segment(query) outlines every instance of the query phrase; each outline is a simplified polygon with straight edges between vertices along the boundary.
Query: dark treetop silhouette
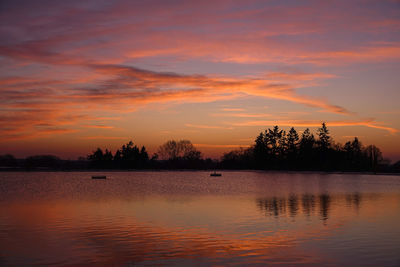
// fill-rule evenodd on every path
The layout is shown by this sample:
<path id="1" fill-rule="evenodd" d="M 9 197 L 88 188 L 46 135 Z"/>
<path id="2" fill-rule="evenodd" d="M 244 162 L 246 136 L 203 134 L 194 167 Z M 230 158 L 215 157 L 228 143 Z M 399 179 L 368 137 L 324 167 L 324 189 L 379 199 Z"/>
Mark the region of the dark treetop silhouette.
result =
<path id="1" fill-rule="evenodd" d="M 234 169 L 288 170 L 340 171 L 396 172 L 400 172 L 400 161 L 392 165 L 383 159 L 381 151 L 374 144 L 364 147 L 357 137 L 343 145 L 334 142 L 325 123 L 317 130 L 317 139 L 307 127 L 300 136 L 293 127 L 287 132 L 277 126 L 260 133 L 256 138 L 254 143 L 250 148 L 231 151 L 223 155 L 220 160 L 204 159 L 200 151 L 196 149 L 190 141 L 186 140 L 177 141 L 173 140 L 168 141 L 159 147 L 158 151 L 150 158 L 144 145 L 140 148 L 131 141 L 124 145 L 113 154 L 110 150 L 98 148 L 85 158 L 81 158 L 76 161 L 62 160 L 54 156 L 48 155 L 31 156 L 23 160 L 14 158 L 11 154 L 0 156 L 0 170 L 25 169 L 31 170 L 36 169 L 128 169 L 213 169 L 217 168 Z"/>

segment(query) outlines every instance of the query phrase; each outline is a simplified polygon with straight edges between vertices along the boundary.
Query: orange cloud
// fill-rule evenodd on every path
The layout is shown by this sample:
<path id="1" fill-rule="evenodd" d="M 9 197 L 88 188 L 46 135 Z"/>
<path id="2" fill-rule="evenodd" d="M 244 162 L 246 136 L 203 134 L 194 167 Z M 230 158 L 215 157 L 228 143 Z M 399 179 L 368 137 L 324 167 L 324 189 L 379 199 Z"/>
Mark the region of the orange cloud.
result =
<path id="1" fill-rule="evenodd" d="M 331 64 L 335 62 L 341 64 L 345 63 L 358 62 L 372 62 L 376 61 L 378 62 L 382 61 L 400 59 L 400 43 L 394 43 L 396 44 L 388 45 L 372 46 L 360 47 L 356 49 L 352 50 L 345 50 L 333 51 L 321 52 L 310 55 L 305 55 L 299 56 L 299 59 L 303 60 L 306 62 L 322 65 Z"/>
<path id="2" fill-rule="evenodd" d="M 287 101 L 336 114 L 353 115 L 351 111 L 324 98 L 300 94 L 295 88 L 316 86 L 322 80 L 341 77 L 326 72 L 326 65 L 351 64 L 397 61 L 400 57 L 400 41 L 395 37 L 400 25 L 396 14 L 378 11 L 367 3 L 361 7 L 353 3 L 304 3 L 300 5 L 273 5 L 263 0 L 252 6 L 241 2 L 230 3 L 215 1 L 192 1 L 184 5 L 167 3 L 137 5 L 130 3 L 117 1 L 105 6 L 100 5 L 90 11 L 75 7 L 73 12 L 58 5 L 52 6 L 57 12 L 35 16 L 34 9 L 20 8 L 9 9 L 2 17 L 3 24 L 14 27 L 0 27 L 0 56 L 7 61 L 0 77 L 0 121 L 2 125 L 0 132 L 4 140 L 17 136 L 29 138 L 44 130 L 45 125 L 54 129 L 77 130 L 87 127 L 111 129 L 104 117 L 113 116 L 135 111 L 148 104 L 159 103 L 208 103 L 218 101 L 239 100 L 243 97 Z M 230 117 L 241 118 L 263 118 L 263 114 L 245 113 L 244 109 L 226 107 L 223 111 L 235 112 Z M 362 121 L 361 125 L 385 130 L 394 133 L 396 129 L 375 122 Z M 131 66 L 152 66 L 156 69 L 173 70 L 174 72 L 152 71 Z M 365 8 L 367 12 L 341 13 L 344 6 L 358 10 Z M 225 65 L 221 75 L 209 72 Z M 209 73 L 204 75 L 178 74 L 184 72 Z M 232 66 L 241 70 L 227 74 Z M 177 62 L 185 63 L 185 67 L 178 66 Z M 189 127 L 206 127 L 193 124 Z M 66 118 L 66 114 L 74 118 Z"/>
<path id="3" fill-rule="evenodd" d="M 239 148 L 244 147 L 242 148 L 250 147 L 250 145 L 244 145 L 230 144 L 226 145 L 222 144 L 194 144 L 194 146 L 202 148 Z"/>
<path id="4" fill-rule="evenodd" d="M 234 128 L 232 127 L 225 127 L 221 126 L 205 125 L 189 124 L 185 124 L 185 126 L 193 128 L 206 129 L 228 129 L 230 130 Z"/>
<path id="5" fill-rule="evenodd" d="M 229 117 L 246 118 L 255 118 L 270 117 L 273 115 L 271 114 L 267 114 L 261 113 L 261 114 L 243 113 L 214 113 L 216 114 L 211 114 L 211 116 L 222 117 Z"/>
<path id="6" fill-rule="evenodd" d="M 110 136 L 84 136 L 80 137 L 80 139 L 91 140 L 125 140 L 128 138 L 126 137 Z"/>
<path id="7" fill-rule="evenodd" d="M 246 109 L 240 108 L 222 108 L 222 111 L 229 111 L 227 112 L 234 111 L 243 111 Z"/>
<path id="8" fill-rule="evenodd" d="M 167 94 L 162 97 L 167 97 L 172 94 L 175 97 L 179 95 L 186 95 L 191 98 L 201 96 L 210 98 L 209 102 L 214 101 L 218 99 L 231 97 L 235 98 L 245 94 L 252 96 L 259 96 L 268 98 L 279 99 L 302 104 L 309 106 L 321 108 L 330 112 L 344 114 L 350 113 L 344 108 L 331 104 L 324 100 L 298 95 L 290 85 L 272 84 L 267 80 L 253 78 L 243 79 L 219 77 L 221 78 L 210 78 L 205 76 L 193 75 L 181 75 L 173 73 L 159 73 L 147 71 L 136 68 L 124 66 L 101 66 L 94 66 L 95 69 L 106 73 L 120 76 L 120 80 L 114 80 L 126 85 L 137 88 L 149 88 L 141 94 L 153 94 L 154 97 L 158 94 Z M 178 88 L 175 90 L 161 90 L 164 88 Z"/>
<path id="9" fill-rule="evenodd" d="M 253 78 L 209 77 L 202 75 L 185 75 L 150 71 L 121 65 L 101 65 L 89 63 L 84 66 L 102 74 L 107 78 L 86 86 L 76 88 L 73 81 L 32 80 L 23 78 L 13 77 L 0 81 L 0 89 L 4 92 L 0 100 L 7 108 L 4 114 L 14 113 L 15 121 L 10 123 L 23 123 L 25 128 L 38 123 L 49 123 L 55 125 L 69 122 L 59 118 L 67 110 L 72 115 L 85 121 L 91 117 L 83 114 L 97 110 L 103 110 L 123 112 L 128 112 L 136 110 L 138 106 L 156 102 L 166 103 L 171 102 L 177 103 L 186 102 L 209 102 L 233 99 L 245 96 L 256 96 L 289 101 L 323 109 L 327 111 L 342 114 L 348 114 L 347 109 L 331 104 L 324 100 L 298 95 L 293 88 L 288 85 L 279 84 L 271 84 L 268 79 Z M 261 117 L 261 114 L 236 114 L 237 117 Z M 12 86 L 18 86 L 19 90 L 7 90 Z M 28 109 L 34 112 L 24 119 Z M 32 114 L 39 113 L 46 115 L 32 117 Z"/>
<path id="10" fill-rule="evenodd" d="M 104 129 L 112 129 L 116 128 L 114 126 L 102 125 L 85 125 L 85 127 L 89 128 Z"/>

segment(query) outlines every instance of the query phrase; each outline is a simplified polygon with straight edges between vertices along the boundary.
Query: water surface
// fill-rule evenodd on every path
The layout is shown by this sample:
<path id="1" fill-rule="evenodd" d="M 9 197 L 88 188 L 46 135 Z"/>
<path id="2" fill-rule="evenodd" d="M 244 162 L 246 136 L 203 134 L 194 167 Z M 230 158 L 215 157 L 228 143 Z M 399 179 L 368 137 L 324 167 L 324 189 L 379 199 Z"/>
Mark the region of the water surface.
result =
<path id="1" fill-rule="evenodd" d="M 348 265 L 399 266 L 400 259 L 400 176 L 344 175 L 337 174 L 250 172 L 223 172 L 223 177 L 210 177 L 208 172 L 117 172 L 105 173 L 107 180 L 91 180 L 91 172 L 37 172 L 0 173 L 0 266 L 49 265 L 66 266 L 75 265 L 102 266 L 157 265 L 263 265 L 267 264 L 300 265 Z"/>

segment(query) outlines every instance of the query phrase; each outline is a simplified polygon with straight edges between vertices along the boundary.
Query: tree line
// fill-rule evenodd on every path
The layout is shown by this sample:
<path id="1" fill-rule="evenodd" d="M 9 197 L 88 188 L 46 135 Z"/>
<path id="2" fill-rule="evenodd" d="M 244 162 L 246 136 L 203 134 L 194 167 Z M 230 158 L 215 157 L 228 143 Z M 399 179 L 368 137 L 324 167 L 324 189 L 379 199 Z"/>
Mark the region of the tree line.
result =
<path id="1" fill-rule="evenodd" d="M 224 168 L 283 170 L 310 170 L 333 171 L 369 171 L 373 172 L 389 170 L 391 168 L 395 169 L 399 167 L 400 161 L 390 167 L 388 161 L 384 159 L 379 148 L 373 145 L 363 146 L 357 137 L 343 145 L 334 142 L 325 123 L 322 123 L 321 127 L 317 129 L 316 137 L 307 127 L 300 135 L 293 127 L 287 132 L 281 129 L 277 125 L 260 133 L 256 138 L 253 146 L 247 149 L 232 151 L 223 155 L 221 163 Z"/>
<path id="2" fill-rule="evenodd" d="M 124 145 L 113 154 L 112 152 L 107 149 L 98 148 L 86 157 L 90 163 L 90 167 L 99 168 L 133 169 L 205 169 L 214 167 L 216 162 L 210 159 L 203 159 L 201 152 L 197 150 L 189 140 L 183 140 L 177 141 L 173 140 L 169 140 L 159 147 L 157 152 L 150 157 L 144 145 L 140 148 L 131 141 Z"/>
<path id="3" fill-rule="evenodd" d="M 326 124 L 322 123 L 315 135 L 308 128 L 299 134 L 292 126 L 288 132 L 275 126 L 260 133 L 255 139 L 253 145 L 246 149 L 243 148 L 224 153 L 220 160 L 213 160 L 209 158 L 203 158 L 202 154 L 189 140 L 170 140 L 161 145 L 153 155 L 149 156 L 145 146 L 139 146 L 130 141 L 122 146 L 113 153 L 112 150 L 99 148 L 88 154 L 86 158 L 81 157 L 77 160 L 64 160 L 52 155 L 43 155 L 31 156 L 24 159 L 17 159 L 11 155 L 0 155 L 0 170 L 24 169 L 28 170 L 41 169 L 69 170 L 88 169 L 214 169 L 218 168 L 225 169 L 291 170 L 332 171 L 400 172 L 400 161 L 392 165 L 384 159 L 379 148 L 373 145 L 364 146 L 357 137 L 343 145 L 335 142 L 331 136 Z"/>

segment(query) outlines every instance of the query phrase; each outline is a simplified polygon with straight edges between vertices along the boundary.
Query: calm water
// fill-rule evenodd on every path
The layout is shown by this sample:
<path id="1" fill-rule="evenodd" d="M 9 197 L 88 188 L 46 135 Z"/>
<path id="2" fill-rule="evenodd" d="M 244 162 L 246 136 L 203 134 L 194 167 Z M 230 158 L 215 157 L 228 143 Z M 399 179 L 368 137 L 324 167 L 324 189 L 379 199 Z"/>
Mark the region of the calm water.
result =
<path id="1" fill-rule="evenodd" d="M 72 265 L 109 266 L 150 265 L 260 265 L 271 264 L 294 265 L 345 265 L 400 266 L 400 176 L 389 176 L 263 173 L 265 172 L 224 172 L 222 177 L 210 177 L 208 172 L 118 172 L 106 173 L 108 180 L 92 180 L 89 172 L 47 173 L 0 173 L 0 266 L 49 265 L 68 266 Z"/>

